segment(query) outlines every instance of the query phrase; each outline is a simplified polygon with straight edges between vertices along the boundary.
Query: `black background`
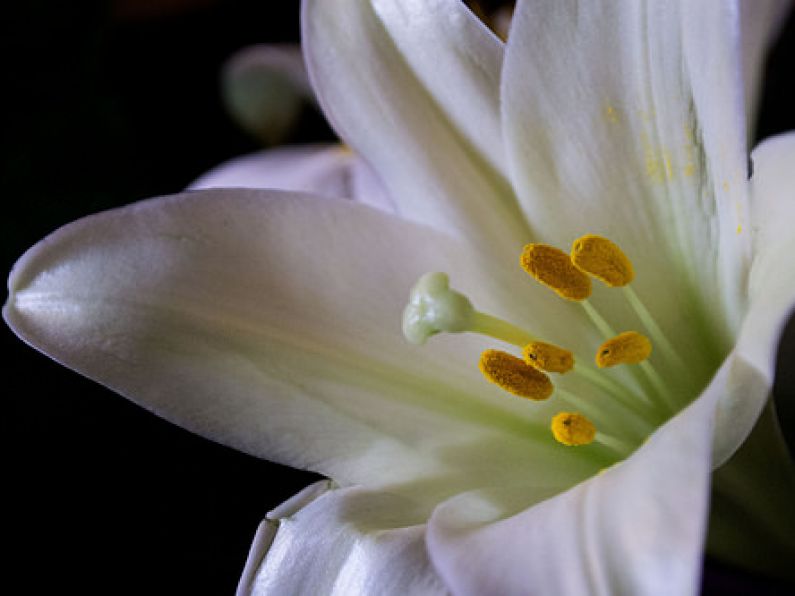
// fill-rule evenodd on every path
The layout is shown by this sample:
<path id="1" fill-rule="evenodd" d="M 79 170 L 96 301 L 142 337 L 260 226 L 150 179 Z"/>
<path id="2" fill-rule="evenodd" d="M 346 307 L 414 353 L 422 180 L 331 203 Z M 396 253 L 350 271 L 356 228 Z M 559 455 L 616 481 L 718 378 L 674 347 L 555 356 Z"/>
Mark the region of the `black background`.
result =
<path id="1" fill-rule="evenodd" d="M 24 250 L 59 226 L 87 214 L 151 196 L 176 192 L 204 171 L 230 157 L 258 149 L 257 143 L 237 129 L 225 115 L 218 92 L 219 66 L 234 50 L 253 43 L 298 40 L 298 2 L 175 0 L 168 2 L 126 0 L 119 2 L 29 2 L 4 15 L 3 50 L 3 131 L 0 184 L 3 209 L 2 266 L 7 271 Z M 15 555 L 4 560 L 3 585 L 21 581 L 29 594 L 69 588 L 84 593 L 174 593 L 227 594 L 233 592 L 256 526 L 267 511 L 313 480 L 316 476 L 260 461 L 206 441 L 163 421 L 31 350 L 5 329 L 2 335 L 5 390 L 2 435 L 4 440 L 2 536 Z M 791 22 L 773 55 L 759 122 L 759 137 L 795 128 L 795 94 L 792 87 L 795 28 Z M 705 593 L 771 592 L 781 589 L 761 579 L 710 562 L 705 578 Z M 795 340 L 782 343 L 776 396 L 790 422 Z M 293 138 L 295 142 L 334 138 L 320 117 L 309 114 Z"/>

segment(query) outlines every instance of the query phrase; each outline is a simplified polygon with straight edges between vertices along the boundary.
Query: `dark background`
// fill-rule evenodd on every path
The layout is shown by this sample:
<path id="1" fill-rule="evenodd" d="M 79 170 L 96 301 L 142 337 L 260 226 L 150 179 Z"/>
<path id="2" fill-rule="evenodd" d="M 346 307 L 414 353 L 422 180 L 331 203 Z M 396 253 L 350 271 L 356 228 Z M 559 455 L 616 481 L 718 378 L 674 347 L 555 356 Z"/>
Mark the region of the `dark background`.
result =
<path id="1" fill-rule="evenodd" d="M 7 271 L 23 251 L 54 229 L 81 216 L 153 196 L 176 192 L 207 169 L 230 157 L 258 149 L 258 143 L 237 129 L 225 114 L 218 90 L 218 72 L 224 60 L 237 49 L 253 43 L 298 40 L 298 1 L 128 0 L 117 2 L 20 2 L 4 17 L 3 58 L 2 158 L 0 162 L 0 189 L 5 210 L 1 267 Z M 266 512 L 316 477 L 239 454 L 176 428 L 28 348 L 6 330 L 1 332 L 6 383 L 2 432 L 5 443 L 3 471 L 3 538 L 15 554 L 4 561 L 3 585 L 21 581 L 29 593 L 70 589 L 85 593 L 171 593 L 230 594 L 234 589 L 257 525 Z M 759 124 L 759 137 L 795 128 L 795 94 L 792 87 L 795 28 L 791 22 L 772 58 Z M 774 593 L 782 586 L 709 562 L 705 582 L 706 594 Z M 795 338 L 792 328 L 782 353 L 776 390 L 779 403 L 793 402 Z M 291 139 L 296 142 L 334 138 L 319 116 L 309 114 Z"/>

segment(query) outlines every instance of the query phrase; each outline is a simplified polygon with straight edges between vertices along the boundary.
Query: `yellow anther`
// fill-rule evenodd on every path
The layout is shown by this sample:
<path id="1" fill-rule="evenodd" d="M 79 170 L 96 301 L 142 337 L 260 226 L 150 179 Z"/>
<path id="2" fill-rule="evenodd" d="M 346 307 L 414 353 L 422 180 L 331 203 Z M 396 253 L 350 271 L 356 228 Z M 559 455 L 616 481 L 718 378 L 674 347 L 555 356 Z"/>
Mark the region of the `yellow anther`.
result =
<path id="1" fill-rule="evenodd" d="M 523 351 L 524 361 L 531 366 L 535 368 L 546 372 L 565 373 L 572 369 L 574 365 L 574 359 L 573 355 L 570 351 L 552 344 L 537 341 L 530 343 L 524 347 Z"/>
<path id="2" fill-rule="evenodd" d="M 548 376 L 525 363 L 523 360 L 505 352 L 497 350 L 490 349 L 484 351 L 480 358 L 479 367 L 486 379 L 513 394 L 533 400 L 544 400 L 550 397 L 553 391 L 553 386 Z"/>
<path id="3" fill-rule="evenodd" d="M 591 295 L 591 282 L 589 277 L 573 265 L 569 255 L 554 247 L 542 244 L 527 244 L 524 249 L 520 258 L 520 263 L 524 270 L 538 281 L 549 287 L 562 297 L 570 300 L 579 301 L 584 300 Z"/>
<path id="4" fill-rule="evenodd" d="M 647 359 L 651 353 L 652 349 L 652 344 L 648 338 L 634 331 L 628 331 L 620 334 L 602 344 L 598 349 L 595 360 L 597 365 L 601 368 L 610 367 L 621 364 L 637 364 Z"/>
<path id="5" fill-rule="evenodd" d="M 568 412 L 560 412 L 553 417 L 551 424 L 551 428 L 554 438 L 559 442 L 568 446 L 578 446 L 590 444 L 594 440 L 596 433 L 596 428 L 590 420 L 581 414 Z"/>
<path id="6" fill-rule="evenodd" d="M 586 235 L 574 241 L 571 252 L 571 260 L 577 268 L 599 279 L 611 287 L 620 287 L 628 284 L 634 279 L 634 270 L 631 262 L 621 249 L 614 243 L 606 238 L 594 235 Z"/>

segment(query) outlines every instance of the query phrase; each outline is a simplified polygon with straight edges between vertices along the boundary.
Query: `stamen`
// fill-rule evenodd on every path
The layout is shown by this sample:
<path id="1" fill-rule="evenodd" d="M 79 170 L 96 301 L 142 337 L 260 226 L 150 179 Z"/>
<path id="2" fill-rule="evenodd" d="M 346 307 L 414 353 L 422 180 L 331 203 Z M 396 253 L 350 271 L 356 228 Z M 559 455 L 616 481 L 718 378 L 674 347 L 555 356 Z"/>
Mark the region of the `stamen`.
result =
<path id="1" fill-rule="evenodd" d="M 587 315 L 598 330 L 606 338 L 611 338 L 617 334 L 592 304 L 587 299 L 579 303 L 581 304 Z"/>
<path id="2" fill-rule="evenodd" d="M 497 317 L 481 312 L 477 311 L 474 315 L 471 326 L 469 330 L 470 332 L 484 335 L 521 347 L 535 340 L 534 336 L 522 329 L 512 324 Z"/>
<path id="3" fill-rule="evenodd" d="M 596 435 L 596 428 L 590 420 L 580 413 L 566 412 L 560 412 L 553 417 L 551 423 L 551 428 L 554 438 L 559 442 L 568 446 L 580 446 L 590 444 L 594 439 Z"/>
<path id="4" fill-rule="evenodd" d="M 623 287 L 624 295 L 631 306 L 653 339 L 655 344 L 661 347 L 669 360 L 673 362 L 682 369 L 686 368 L 683 361 L 669 340 L 631 286 Z"/>
<path id="5" fill-rule="evenodd" d="M 625 387 L 608 376 L 594 369 L 580 363 L 576 363 L 574 369 L 574 373 L 603 389 L 626 408 L 635 414 L 644 418 L 656 418 L 657 412 L 649 410 L 649 406 L 654 406 L 653 401 L 642 391 L 637 394 L 631 392 Z"/>
<path id="6" fill-rule="evenodd" d="M 538 341 L 534 341 L 525 346 L 523 350 L 524 361 L 531 366 L 539 370 L 547 372 L 565 373 L 572 369 L 574 365 L 574 356 L 570 351 L 552 344 Z"/>
<path id="7" fill-rule="evenodd" d="M 623 457 L 628 456 L 634 449 L 636 447 L 628 442 L 613 436 L 597 431 L 596 434 L 595 441 L 609 448 L 618 453 Z"/>
<path id="8" fill-rule="evenodd" d="M 571 252 L 571 261 L 579 269 L 599 279 L 611 287 L 619 287 L 628 285 L 634 278 L 634 270 L 631 262 L 621 249 L 613 242 L 603 237 L 594 235 L 586 235 L 574 241 Z"/>
<path id="9" fill-rule="evenodd" d="M 528 244 L 524 248 L 519 261 L 523 269 L 536 280 L 550 288 L 563 298 L 575 301 L 585 300 L 591 293 L 591 282 L 589 277 L 574 266 L 568 254 L 554 247 L 543 244 Z"/>
<path id="10" fill-rule="evenodd" d="M 552 394 L 554 389 L 549 377 L 545 374 L 528 365 L 519 358 L 499 350 L 488 349 L 483 352 L 480 358 L 479 367 L 486 379 L 509 392 L 519 396 L 538 401 L 548 399 Z"/>
<path id="11" fill-rule="evenodd" d="M 603 343 L 598 349 L 595 360 L 599 368 L 611 367 L 622 364 L 637 364 L 647 359 L 651 353 L 652 349 L 652 344 L 645 336 L 633 331 L 622 333 Z"/>

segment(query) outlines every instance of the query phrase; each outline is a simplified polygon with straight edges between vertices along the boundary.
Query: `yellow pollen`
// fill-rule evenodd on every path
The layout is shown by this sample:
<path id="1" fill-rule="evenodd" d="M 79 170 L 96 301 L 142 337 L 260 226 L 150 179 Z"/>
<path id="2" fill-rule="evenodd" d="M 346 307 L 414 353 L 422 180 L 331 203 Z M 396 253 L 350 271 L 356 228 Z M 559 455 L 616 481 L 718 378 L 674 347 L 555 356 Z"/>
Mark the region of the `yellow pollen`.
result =
<path id="1" fill-rule="evenodd" d="M 553 386 L 548 376 L 525 363 L 521 359 L 502 351 L 490 349 L 484 351 L 480 358 L 479 367 L 486 379 L 513 394 L 533 400 L 544 400 L 550 397 L 553 391 Z"/>
<path id="2" fill-rule="evenodd" d="M 591 295 L 591 285 L 590 278 L 576 267 L 566 253 L 554 247 L 543 244 L 529 244 L 524 247 L 520 260 L 520 264 L 525 271 L 539 282 L 549 287 L 562 297 L 570 300 L 579 301 L 584 300 Z"/>
<path id="3" fill-rule="evenodd" d="M 568 446 L 580 446 L 590 444 L 594 440 L 596 433 L 596 428 L 590 420 L 580 413 L 560 412 L 553 417 L 551 424 L 551 428 L 554 438 L 559 442 Z"/>
<path id="4" fill-rule="evenodd" d="M 531 366 L 539 370 L 547 372 L 565 373 L 572 369 L 574 365 L 574 359 L 573 355 L 570 351 L 552 344 L 537 341 L 530 343 L 524 347 L 523 351 L 524 361 Z"/>
<path id="5" fill-rule="evenodd" d="M 649 339 L 642 335 L 634 331 L 630 331 L 619 334 L 615 337 L 604 342 L 598 349 L 595 360 L 597 365 L 601 368 L 610 367 L 621 364 L 637 364 L 647 359 L 651 353 L 652 349 L 652 345 Z"/>
<path id="6" fill-rule="evenodd" d="M 585 235 L 575 241 L 572 246 L 571 255 L 571 260 L 577 268 L 599 279 L 611 287 L 620 287 L 628 284 L 634 279 L 634 270 L 631 262 L 620 248 L 613 242 L 603 237 L 594 235 Z"/>

